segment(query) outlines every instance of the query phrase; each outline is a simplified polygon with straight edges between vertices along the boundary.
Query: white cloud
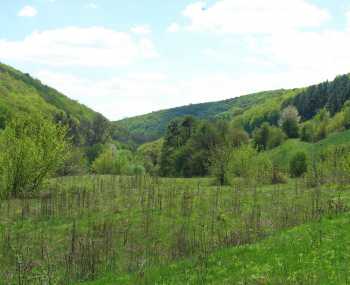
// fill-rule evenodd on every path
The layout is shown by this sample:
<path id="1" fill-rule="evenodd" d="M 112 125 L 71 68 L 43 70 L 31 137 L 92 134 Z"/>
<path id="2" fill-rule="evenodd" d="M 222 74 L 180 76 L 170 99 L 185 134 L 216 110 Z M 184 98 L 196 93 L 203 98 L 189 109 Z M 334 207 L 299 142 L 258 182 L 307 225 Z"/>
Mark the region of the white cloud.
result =
<path id="1" fill-rule="evenodd" d="M 68 96 L 81 102 L 105 115 L 111 119 L 120 119 L 127 116 L 137 115 L 156 110 L 160 108 L 174 106 L 176 98 L 173 87 L 168 81 L 167 77 L 161 73 L 136 73 L 118 77 L 116 76 L 100 80 L 96 79 L 92 80 L 82 77 L 43 70 L 38 72 L 34 75 L 45 83 L 59 90 Z"/>
<path id="2" fill-rule="evenodd" d="M 34 7 L 30 6 L 24 6 L 18 13 L 17 15 L 20 17 L 34 17 L 38 14 L 37 10 Z"/>
<path id="3" fill-rule="evenodd" d="M 167 29 L 168 32 L 175 33 L 179 31 L 180 29 L 180 28 L 179 24 L 175 23 L 172 23 L 172 25 L 171 23 Z"/>
<path id="4" fill-rule="evenodd" d="M 152 32 L 149 26 L 145 25 L 141 25 L 143 26 L 136 26 L 132 28 L 131 27 L 131 32 L 135 33 L 133 34 L 144 35 L 148 35 L 152 33 Z"/>
<path id="5" fill-rule="evenodd" d="M 339 74 L 350 72 L 350 59 L 349 55 L 350 45 L 350 30 L 342 31 L 326 30 L 318 32 L 295 32 L 284 35 L 272 36 L 268 38 L 265 44 L 267 49 L 266 54 L 272 62 L 284 65 L 290 70 L 303 70 L 308 72 L 309 76 L 317 75 L 321 78 L 330 77 Z"/>
<path id="6" fill-rule="evenodd" d="M 245 34 L 249 33 L 256 34 L 269 34 L 277 32 L 286 32 L 297 29 L 308 27 L 309 28 L 318 27 L 331 17 L 327 11 L 307 2 L 306 0 L 252 0 L 220 0 L 208 8 L 203 1 L 193 3 L 187 6 L 182 14 L 189 19 L 190 23 L 188 29 L 194 31 L 205 31 L 223 33 Z"/>
<path id="7" fill-rule="evenodd" d="M 101 27 L 80 28 L 76 27 L 69 27 L 60 29 L 41 31 L 43 32 L 34 32 L 20 41 L 14 41 L 0 40 L 0 60 L 14 60 L 54 66 L 75 66 L 98 67 L 111 67 L 130 64 L 134 62 L 157 57 L 157 53 L 152 41 L 146 38 L 141 39 L 124 32 L 119 32 L 109 29 Z"/>
<path id="8" fill-rule="evenodd" d="M 255 73 L 243 75 L 239 78 L 223 73 L 203 74 L 184 79 L 174 79 L 166 74 L 156 72 L 133 74 L 128 74 L 118 77 L 112 77 L 100 80 L 92 80 L 78 76 L 57 73 L 43 70 L 34 75 L 40 79 L 45 83 L 56 88 L 65 94 L 85 104 L 107 116 L 110 119 L 114 120 L 150 112 L 162 109 L 194 103 L 221 100 L 259 91 L 281 88 L 292 88 L 318 82 L 318 76 L 309 76 L 308 71 L 298 70 L 291 72 L 271 73 L 262 75 Z"/>

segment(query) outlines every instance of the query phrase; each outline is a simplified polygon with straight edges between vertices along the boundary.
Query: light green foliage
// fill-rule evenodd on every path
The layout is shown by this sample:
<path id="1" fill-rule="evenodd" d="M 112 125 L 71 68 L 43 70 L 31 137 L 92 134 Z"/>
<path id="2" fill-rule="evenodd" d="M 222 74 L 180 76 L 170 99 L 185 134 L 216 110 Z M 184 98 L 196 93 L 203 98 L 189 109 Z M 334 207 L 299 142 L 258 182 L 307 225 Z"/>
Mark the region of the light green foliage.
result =
<path id="1" fill-rule="evenodd" d="M 241 178 L 250 183 L 269 184 L 273 182 L 272 179 L 274 174 L 273 171 L 273 164 L 269 157 L 263 153 L 259 154 L 256 149 L 249 145 L 244 145 L 239 148 L 235 149 L 230 153 L 229 158 L 227 165 L 227 177 L 229 177 L 230 183 L 233 184 L 235 183 L 235 178 Z"/>
<path id="2" fill-rule="evenodd" d="M 115 175 L 135 175 L 144 174 L 145 170 L 143 166 L 135 159 L 131 151 L 123 149 L 118 149 L 113 145 L 106 145 L 105 148 L 92 164 L 92 170 L 94 173 L 108 175 L 106 174 Z"/>
<path id="3" fill-rule="evenodd" d="M 248 145 L 245 145 L 241 147 L 232 151 L 230 162 L 228 168 L 229 174 L 230 172 L 233 176 L 245 178 L 253 177 L 253 162 L 257 156 L 257 151 L 252 147 Z"/>
<path id="4" fill-rule="evenodd" d="M 91 144 L 92 139 L 101 141 L 104 139 L 99 137 L 100 134 L 96 127 L 102 132 L 105 128 L 98 128 L 102 125 L 96 126 L 95 122 L 102 116 L 83 105 L 65 96 L 54 89 L 42 84 L 39 80 L 33 79 L 30 75 L 22 73 L 6 65 L 0 63 L 0 128 L 4 128 L 6 121 L 10 120 L 13 116 L 23 115 L 40 114 L 49 117 L 58 123 L 62 123 L 68 127 L 68 133 L 72 140 L 73 144 L 78 145 Z"/>
<path id="5" fill-rule="evenodd" d="M 272 149 L 280 145 L 285 141 L 286 137 L 286 136 L 280 128 L 273 126 L 269 128 L 269 138 L 267 142 L 267 149 Z"/>
<path id="6" fill-rule="evenodd" d="M 310 186 L 315 186 L 323 184 L 329 184 L 342 183 L 347 184 L 350 180 L 350 145 L 346 144 L 341 144 L 337 145 L 330 145 L 325 147 L 321 149 L 319 155 L 314 157 L 310 164 L 307 175 L 308 180 Z"/>
<path id="7" fill-rule="evenodd" d="M 115 172 L 115 163 L 116 155 L 115 150 L 113 150 L 113 149 L 109 147 L 103 151 L 96 159 L 93 163 L 92 165 L 92 169 L 94 173 L 101 174 L 114 174 Z"/>
<path id="8" fill-rule="evenodd" d="M 133 155 L 130 151 L 126 150 L 118 150 L 115 152 L 114 163 L 114 173 L 111 174 L 130 174 L 130 171 L 132 174 L 133 170 L 131 169 L 135 168 L 135 165 L 133 165 L 133 161 L 134 161 Z"/>
<path id="9" fill-rule="evenodd" d="M 14 118 L 7 126 L 5 130 L 1 133 L 0 144 L 2 151 L 0 155 L 0 175 L 1 187 L 5 193 L 13 196 L 17 196 L 39 190 L 42 185 L 44 180 L 54 173 L 62 164 L 66 157 L 68 149 L 68 145 L 66 141 L 66 130 L 63 126 L 56 125 L 47 118 L 36 116 L 34 117 L 22 117 Z"/>
<path id="10" fill-rule="evenodd" d="M 160 168 L 161 151 L 162 149 L 163 141 L 164 140 L 160 139 L 159 140 L 141 145 L 137 150 L 137 155 L 144 166 L 147 172 L 151 174 L 151 175 L 155 175 L 159 174 Z"/>
<path id="11" fill-rule="evenodd" d="M 271 126 L 266 122 L 262 124 L 260 128 L 256 129 L 253 134 L 253 140 L 255 145 L 260 151 L 262 150 L 266 150 L 274 148 L 280 145 L 284 142 L 286 136 L 279 127 Z"/>

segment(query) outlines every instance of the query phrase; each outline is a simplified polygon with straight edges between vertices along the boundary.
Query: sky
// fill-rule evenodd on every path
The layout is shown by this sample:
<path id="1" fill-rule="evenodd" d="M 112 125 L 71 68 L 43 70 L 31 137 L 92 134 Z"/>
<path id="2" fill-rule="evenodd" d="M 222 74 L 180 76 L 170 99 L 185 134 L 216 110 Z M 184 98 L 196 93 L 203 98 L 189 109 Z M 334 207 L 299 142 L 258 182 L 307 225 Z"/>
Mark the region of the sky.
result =
<path id="1" fill-rule="evenodd" d="M 116 120 L 176 106 L 226 99 L 264 90 L 301 87 L 333 79 L 336 75 L 350 73 L 350 0 L 209 0 L 205 1 L 187 0 L 0 0 L 0 61 L 32 75 L 51 87 L 105 115 L 109 119 Z"/>

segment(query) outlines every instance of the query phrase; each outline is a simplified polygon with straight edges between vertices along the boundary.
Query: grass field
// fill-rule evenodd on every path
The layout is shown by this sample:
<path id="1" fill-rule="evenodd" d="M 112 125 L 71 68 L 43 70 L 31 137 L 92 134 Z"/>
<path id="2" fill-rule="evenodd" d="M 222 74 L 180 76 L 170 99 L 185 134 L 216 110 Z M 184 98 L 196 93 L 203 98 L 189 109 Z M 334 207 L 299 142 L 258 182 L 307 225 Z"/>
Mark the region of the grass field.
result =
<path id="1" fill-rule="evenodd" d="M 342 214 L 331 218 L 326 218 L 316 222 L 296 227 L 290 230 L 284 231 L 256 244 L 220 250 L 204 258 L 189 259 L 166 266 L 152 268 L 143 275 L 143 283 L 148 284 L 292 284 L 313 284 L 317 285 L 350 284 L 350 214 Z M 140 276 L 116 276 L 110 275 L 96 281 L 87 283 L 85 285 L 120 284 L 139 284 Z"/>
<path id="2" fill-rule="evenodd" d="M 280 185 L 258 186 L 246 181 L 237 181 L 233 187 L 214 187 L 212 179 L 160 179 L 144 177 L 92 176 L 63 178 L 50 181 L 43 192 L 35 196 L 3 202 L 0 211 L 0 279 L 3 284 L 76 284 L 80 282 L 96 280 L 110 274 L 124 277 L 120 284 L 140 284 L 157 284 L 156 280 L 161 280 L 159 284 L 183 284 L 181 279 L 172 280 L 169 276 L 173 269 L 166 266 L 173 264 L 175 270 L 181 271 L 182 266 L 187 267 L 188 258 L 195 258 L 194 265 L 207 270 L 208 257 L 226 253 L 225 249 L 255 243 L 292 227 L 319 220 L 323 217 L 334 217 L 346 211 L 349 198 L 347 187 L 338 187 L 306 188 L 303 180 L 291 180 L 288 184 Z M 216 278 L 204 272 L 188 281 L 196 283 L 199 278 Z M 184 275 L 179 273 L 178 278 L 189 278 Z"/>

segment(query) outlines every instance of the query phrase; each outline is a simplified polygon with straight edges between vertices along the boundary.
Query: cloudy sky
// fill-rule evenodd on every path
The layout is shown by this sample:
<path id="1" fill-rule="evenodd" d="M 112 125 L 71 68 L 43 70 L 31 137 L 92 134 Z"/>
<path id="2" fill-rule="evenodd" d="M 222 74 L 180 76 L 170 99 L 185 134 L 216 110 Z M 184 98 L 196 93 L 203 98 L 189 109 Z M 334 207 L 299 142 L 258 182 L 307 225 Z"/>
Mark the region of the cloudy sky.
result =
<path id="1" fill-rule="evenodd" d="M 257 91 L 304 86 L 333 78 L 337 75 L 350 72 L 350 2 L 346 0 L 212 0 L 205 1 L 185 0 L 0 0 L 0 61 L 29 73 L 43 82 L 114 120 L 175 106 L 230 98 Z"/>

